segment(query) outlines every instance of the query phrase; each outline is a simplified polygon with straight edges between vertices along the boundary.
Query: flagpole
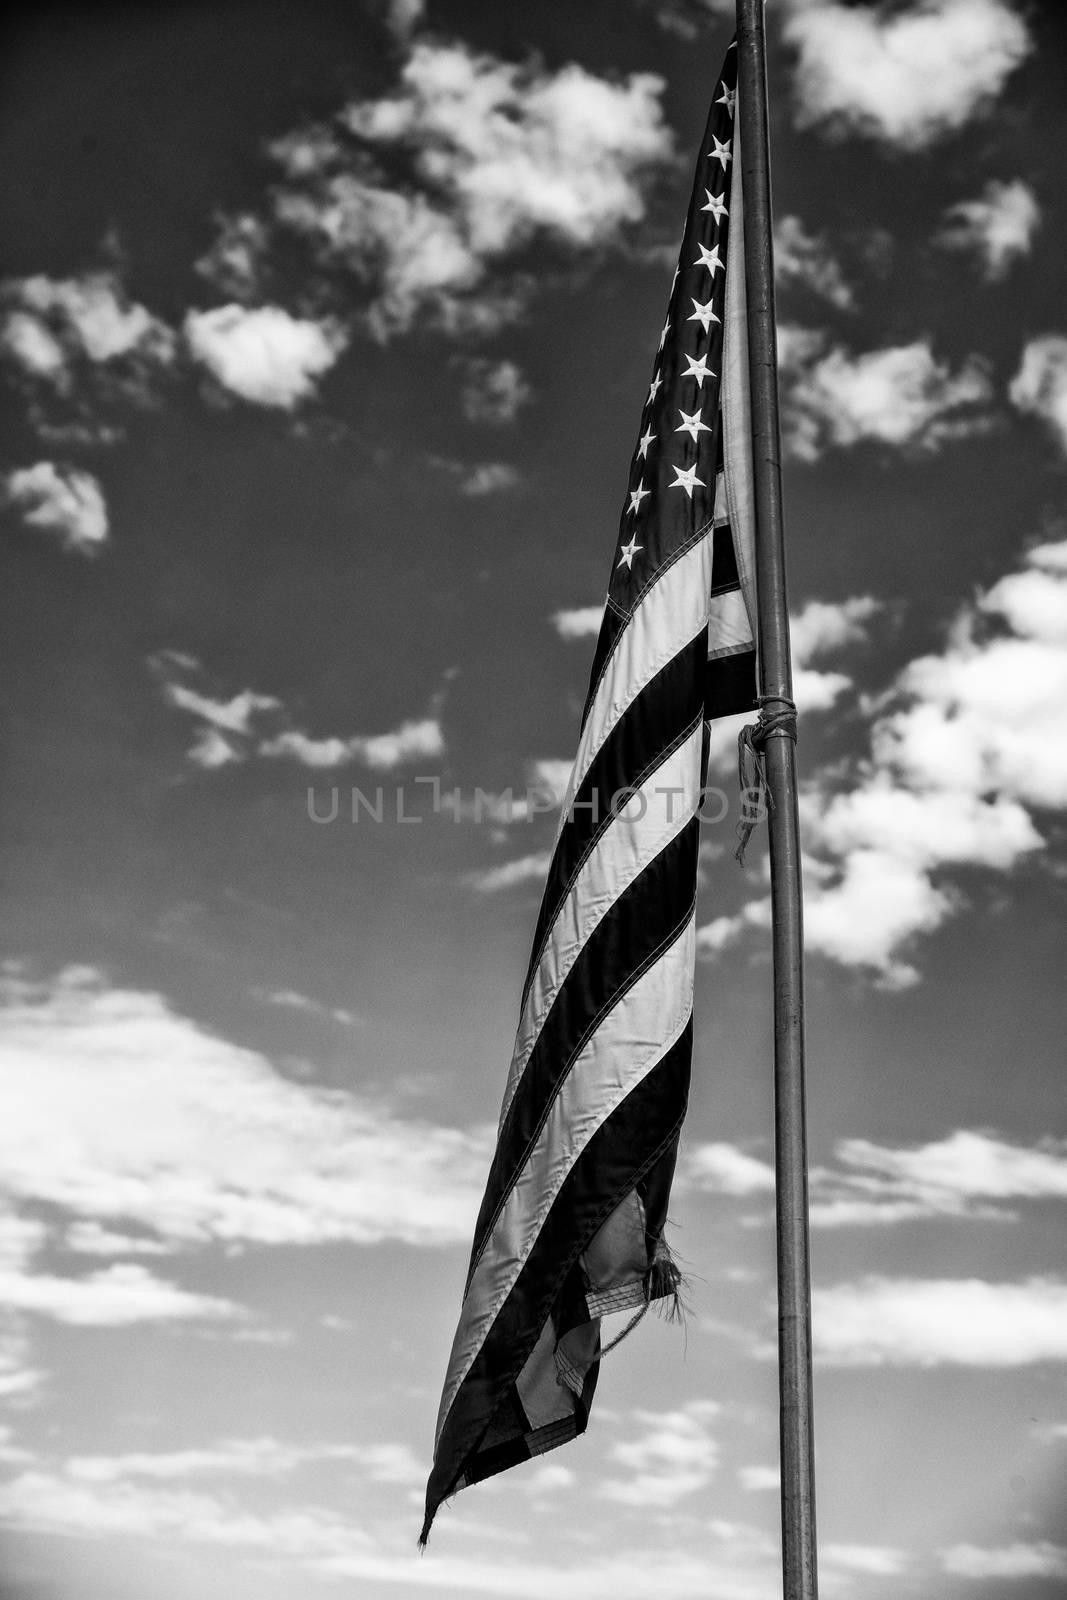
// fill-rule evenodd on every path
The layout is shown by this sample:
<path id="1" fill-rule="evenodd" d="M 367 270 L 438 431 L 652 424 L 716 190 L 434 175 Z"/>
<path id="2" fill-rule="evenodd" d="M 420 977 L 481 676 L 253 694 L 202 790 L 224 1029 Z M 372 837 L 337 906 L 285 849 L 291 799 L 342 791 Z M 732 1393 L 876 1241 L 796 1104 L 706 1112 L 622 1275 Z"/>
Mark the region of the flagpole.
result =
<path id="1" fill-rule="evenodd" d="M 754 469 L 761 709 L 765 742 L 771 870 L 775 1064 L 775 1140 L 783 1589 L 785 1600 L 817 1600 L 810 1291 L 804 1073 L 802 893 L 795 758 L 795 732 L 785 566 L 778 402 L 765 41 L 763 0 L 737 0 L 739 109 L 744 206 L 746 287 Z"/>

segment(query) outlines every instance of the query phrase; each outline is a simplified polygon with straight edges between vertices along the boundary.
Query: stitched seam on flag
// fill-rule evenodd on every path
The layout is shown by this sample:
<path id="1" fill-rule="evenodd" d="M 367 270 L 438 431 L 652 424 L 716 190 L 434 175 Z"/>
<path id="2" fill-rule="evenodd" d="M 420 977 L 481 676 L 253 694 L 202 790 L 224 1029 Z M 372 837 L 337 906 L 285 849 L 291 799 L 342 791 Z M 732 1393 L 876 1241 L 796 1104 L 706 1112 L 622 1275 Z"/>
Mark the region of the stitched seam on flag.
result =
<path id="1" fill-rule="evenodd" d="M 486 1228 L 481 1247 L 472 1261 L 464 1294 L 465 1298 L 507 1202 L 538 1141 L 554 1105 L 575 1063 L 603 1021 L 628 995 L 636 983 L 676 941 L 695 912 L 696 898 L 694 890 L 693 899 L 676 924 L 630 973 L 621 987 L 604 1003 L 593 1017 L 568 1059 L 566 1065 L 545 1105 L 542 1115 L 519 1158 L 514 1162 L 511 1177 Z M 537 1227 L 548 1212 L 546 1207 Z"/>
<path id="2" fill-rule="evenodd" d="M 686 542 L 678 547 L 645 582 L 634 598 L 627 611 L 614 606 L 617 615 L 629 626 L 641 602 L 670 571 L 677 562 L 692 551 L 713 528 L 713 518 L 709 518 Z M 587 699 L 590 708 L 626 631 L 625 626 L 618 634 L 595 682 L 590 688 Z"/>
<path id="3" fill-rule="evenodd" d="M 752 653 L 754 649 L 754 642 L 750 640 L 733 646 L 720 648 L 714 651 L 709 651 L 708 660 L 712 661 L 734 655 Z"/>
<path id="4" fill-rule="evenodd" d="M 630 878 L 604 906 L 599 917 L 590 927 L 566 964 L 562 962 L 552 997 L 546 1005 L 542 1005 L 539 1017 L 531 1020 L 533 1033 L 517 1072 L 514 1066 L 521 1056 L 517 1048 L 522 1032 L 529 998 L 568 905 L 574 896 L 581 873 L 595 851 L 609 835 L 609 825 L 599 830 L 566 886 L 552 921 L 538 950 L 531 975 L 524 992 L 508 1081 L 499 1121 L 502 1126 L 547 1019 L 569 973 L 606 917 L 644 873 L 682 832 L 699 808 L 699 794 L 692 796 L 695 803 L 675 819 L 666 821 L 663 826 L 672 830 L 656 847 Z M 702 709 L 692 723 L 669 748 L 654 770 L 645 773 L 633 787 L 639 790 L 647 779 L 663 769 L 674 754 L 683 748 L 703 724 L 704 717 Z"/>
<path id="5" fill-rule="evenodd" d="M 551 939 L 563 908 L 582 869 L 611 826 L 617 819 L 610 813 L 598 824 L 596 833 L 592 835 L 565 884 L 553 919 L 537 949 L 536 957 L 531 960 L 531 975 L 524 988 L 520 1009 L 520 1020 L 537 970 Z M 627 789 L 639 789 L 691 736 L 703 720 L 702 710 L 662 751 L 656 754 L 636 776 L 631 784 L 622 786 Z M 584 778 L 592 768 L 593 762 L 589 766 Z M 691 639 L 683 649 L 692 644 Z M 636 703 L 636 696 L 631 705 Z"/>
<path id="6" fill-rule="evenodd" d="M 546 1307 L 545 1316 L 540 1322 L 532 1345 L 501 1369 L 501 1393 L 486 1422 L 479 1421 L 459 1435 L 454 1452 L 464 1464 L 471 1444 L 492 1426 L 511 1386 L 516 1380 L 541 1332 L 568 1274 L 599 1229 L 631 1188 L 636 1186 L 679 1136 L 687 1108 L 687 1102 L 675 1123 L 646 1159 L 625 1178 L 593 1217 L 579 1241 L 563 1259 L 556 1276 L 549 1281 L 542 1298 Z M 518 1275 L 495 1308 L 481 1341 L 454 1390 L 437 1433 L 435 1458 L 454 1406 L 473 1363 L 489 1338 L 496 1319 L 518 1280 Z M 628 1093 L 638 1088 L 678 1042 L 693 1018 L 691 1005 L 680 1025 L 665 1042 L 658 1059 Z M 441 1502 L 457 1489 L 457 1481 L 453 1480 L 452 1486 L 440 1496 Z"/>

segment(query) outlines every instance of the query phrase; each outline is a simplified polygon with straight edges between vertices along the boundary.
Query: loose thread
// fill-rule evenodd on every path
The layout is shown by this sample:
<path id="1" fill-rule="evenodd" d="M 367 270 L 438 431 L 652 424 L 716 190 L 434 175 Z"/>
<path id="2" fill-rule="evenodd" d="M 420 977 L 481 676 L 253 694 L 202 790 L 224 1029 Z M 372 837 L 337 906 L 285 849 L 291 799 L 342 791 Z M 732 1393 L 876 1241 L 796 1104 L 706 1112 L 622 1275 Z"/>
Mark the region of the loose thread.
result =
<path id="1" fill-rule="evenodd" d="M 773 733 L 781 731 L 796 744 L 797 737 L 797 709 L 793 701 L 783 696 L 760 696 L 758 700 L 759 712 L 756 723 L 744 726 L 738 733 L 738 775 L 743 815 L 736 829 L 739 842 L 734 855 L 740 866 L 744 866 L 747 846 L 757 823 L 774 804 L 767 781 L 765 756 L 767 740 Z M 772 704 L 780 709 L 768 710 Z M 755 803 L 750 799 L 754 793 Z"/>

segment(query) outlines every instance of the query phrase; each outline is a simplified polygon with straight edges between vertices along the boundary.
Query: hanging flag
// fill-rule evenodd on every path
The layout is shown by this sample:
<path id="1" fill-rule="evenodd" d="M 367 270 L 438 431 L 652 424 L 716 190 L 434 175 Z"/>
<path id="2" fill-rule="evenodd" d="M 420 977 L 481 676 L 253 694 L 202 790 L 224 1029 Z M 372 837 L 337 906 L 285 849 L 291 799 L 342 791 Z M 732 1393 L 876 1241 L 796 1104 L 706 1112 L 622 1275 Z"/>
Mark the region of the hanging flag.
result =
<path id="1" fill-rule="evenodd" d="M 735 120 L 736 48 L 732 44 L 713 98 L 667 313 L 642 414 L 575 761 L 538 919 L 491 1169 L 478 1220 L 463 1303 L 441 1401 L 422 1543 L 442 1500 L 464 1487 L 572 1439 L 586 1428 L 601 1355 L 600 1318 L 619 1311 L 638 1318 L 652 1301 L 676 1295 L 679 1277 L 663 1233 L 680 1129 L 686 1108 L 692 1046 L 699 810 L 707 756 L 707 720 L 756 707 L 752 482 L 740 178 Z"/>

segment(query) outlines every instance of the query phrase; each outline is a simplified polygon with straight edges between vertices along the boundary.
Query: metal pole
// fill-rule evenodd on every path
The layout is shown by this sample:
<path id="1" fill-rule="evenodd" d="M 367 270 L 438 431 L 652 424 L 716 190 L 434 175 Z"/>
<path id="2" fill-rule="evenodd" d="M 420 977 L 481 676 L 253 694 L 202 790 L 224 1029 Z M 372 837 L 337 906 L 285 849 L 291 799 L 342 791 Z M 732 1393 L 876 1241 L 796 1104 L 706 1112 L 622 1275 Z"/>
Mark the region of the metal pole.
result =
<path id="1" fill-rule="evenodd" d="M 794 739 L 780 726 L 767 736 L 765 754 L 770 807 L 769 826 L 773 915 L 775 1138 L 783 1584 L 785 1600 L 817 1600 L 810 1293 L 804 1075 L 802 894 Z M 738 90 L 745 231 L 745 254 L 754 469 L 761 703 L 768 714 L 792 709 L 792 684 L 785 565 L 779 428 L 764 17 L 762 0 L 737 0 Z"/>

